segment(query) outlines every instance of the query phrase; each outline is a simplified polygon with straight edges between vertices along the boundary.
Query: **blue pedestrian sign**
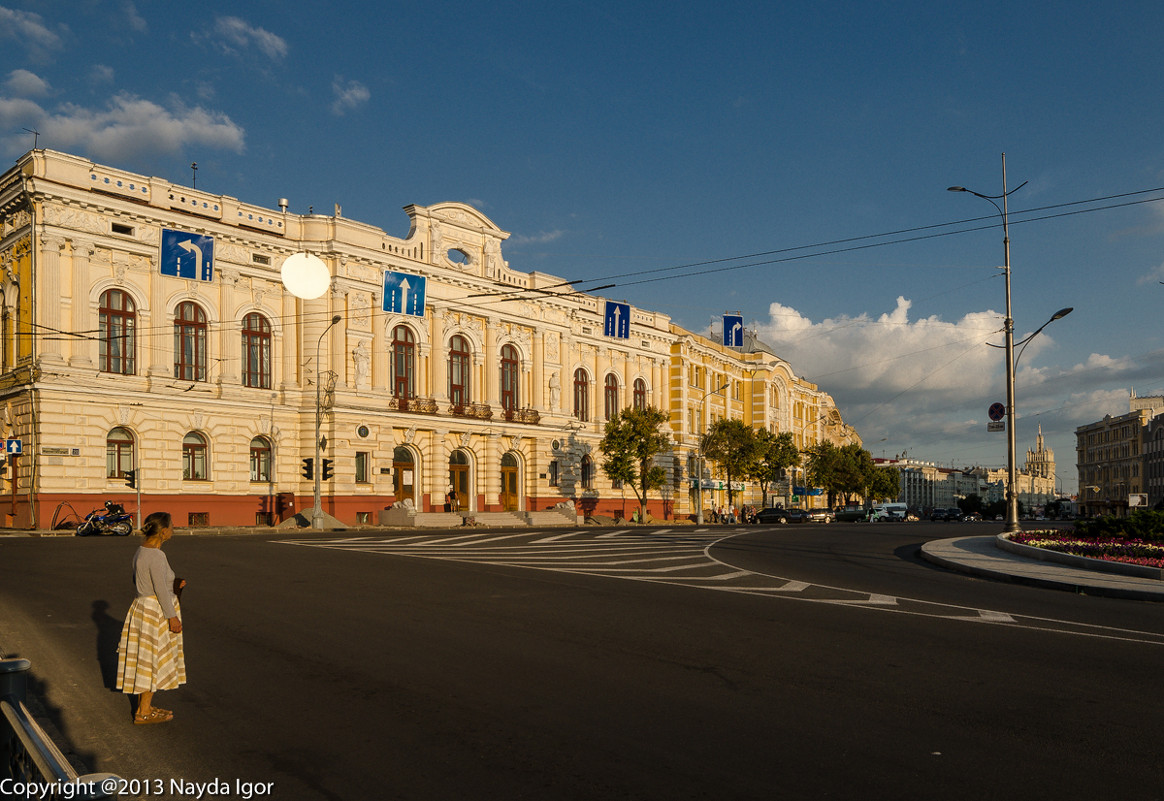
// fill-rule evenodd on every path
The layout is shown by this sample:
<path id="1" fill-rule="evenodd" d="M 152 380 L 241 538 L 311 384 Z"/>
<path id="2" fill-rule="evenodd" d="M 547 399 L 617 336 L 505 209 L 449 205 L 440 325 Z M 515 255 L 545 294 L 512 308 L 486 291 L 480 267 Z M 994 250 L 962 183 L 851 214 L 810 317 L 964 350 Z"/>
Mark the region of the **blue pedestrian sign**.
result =
<path id="1" fill-rule="evenodd" d="M 743 320 L 742 316 L 730 315 L 725 314 L 723 318 L 723 331 L 724 345 L 728 347 L 743 347 Z"/>
<path id="2" fill-rule="evenodd" d="M 214 250 L 214 241 L 212 237 L 183 231 L 163 229 L 161 238 L 160 271 L 162 275 L 209 282 L 213 280 Z"/>
<path id="3" fill-rule="evenodd" d="M 6 448 L 5 452 L 8 454 L 22 454 L 22 440 L 13 438 L 13 439 L 6 439 Z"/>
<path id="4" fill-rule="evenodd" d="M 611 337 L 629 340 L 630 336 L 629 326 L 630 322 L 630 304 L 611 301 L 606 301 L 605 308 L 604 335 Z"/>
<path id="5" fill-rule="evenodd" d="M 422 317 L 425 315 L 427 277 L 400 272 L 384 271 L 383 308 L 385 312 Z"/>

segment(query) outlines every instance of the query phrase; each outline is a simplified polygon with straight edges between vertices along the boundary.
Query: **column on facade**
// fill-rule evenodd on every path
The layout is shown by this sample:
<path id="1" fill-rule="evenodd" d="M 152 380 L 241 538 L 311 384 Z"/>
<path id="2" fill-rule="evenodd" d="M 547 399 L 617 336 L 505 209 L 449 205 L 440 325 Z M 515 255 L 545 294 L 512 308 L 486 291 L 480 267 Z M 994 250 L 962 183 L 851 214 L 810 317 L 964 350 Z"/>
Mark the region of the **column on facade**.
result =
<path id="1" fill-rule="evenodd" d="M 65 239 L 54 236 L 41 236 L 41 264 L 36 279 L 39 284 L 37 296 L 45 301 L 39 304 L 38 316 L 51 334 L 46 337 L 39 336 L 39 331 L 32 331 L 39 346 L 37 351 L 42 359 L 48 362 L 62 362 L 60 340 L 52 333 L 61 330 L 61 307 L 59 301 L 62 296 L 61 288 L 60 257 L 66 245 Z"/>
<path id="2" fill-rule="evenodd" d="M 95 245 L 89 240 L 74 240 L 72 250 L 72 262 L 70 296 L 71 300 L 71 329 L 76 333 L 88 331 L 95 327 L 90 323 L 90 307 L 89 288 L 91 284 L 90 277 L 90 261 L 95 252 Z M 74 367 L 89 368 L 93 365 L 92 355 L 95 344 L 88 340 L 77 340 L 72 343 L 69 364 Z"/>
<path id="3" fill-rule="evenodd" d="M 441 312 L 433 311 L 430 322 L 430 339 L 432 343 L 433 355 L 433 381 L 432 396 L 442 407 L 449 400 L 448 389 L 448 349 L 445 342 L 444 321 Z M 470 394 L 474 388 L 470 387 Z"/>
<path id="4" fill-rule="evenodd" d="M 605 373 L 602 368 L 602 354 L 598 347 L 592 347 L 590 390 L 588 394 L 588 404 L 590 408 L 590 420 L 596 422 L 602 420 L 603 400 Z"/>
<path id="5" fill-rule="evenodd" d="M 219 313 L 221 321 L 219 347 L 223 357 L 219 362 L 220 367 L 218 382 L 220 386 L 235 386 L 241 384 L 241 363 L 242 359 L 241 338 L 241 320 L 234 319 L 236 306 L 235 289 L 240 276 L 233 270 L 228 273 L 220 270 L 219 291 Z"/>
<path id="6" fill-rule="evenodd" d="M 147 375 L 162 378 L 173 376 L 174 369 L 172 363 L 167 363 L 167 355 L 176 358 L 177 354 L 173 353 L 172 342 L 166 342 L 173 337 L 172 328 L 165 323 L 173 321 L 167 319 L 165 303 L 165 282 L 155 269 L 151 269 L 149 276 L 149 319 L 138 322 L 144 333 L 143 338 L 148 345 L 149 353 L 149 363 L 146 371 Z"/>
<path id="7" fill-rule="evenodd" d="M 385 316 L 382 309 L 382 291 L 372 292 L 372 307 L 370 311 L 370 322 L 372 333 L 371 349 L 369 370 L 370 370 L 371 385 L 373 392 L 379 392 L 387 387 L 389 370 L 388 360 L 381 357 L 387 352 L 385 324 Z"/>
<path id="8" fill-rule="evenodd" d="M 531 360 L 532 370 L 522 370 L 522 389 L 523 393 L 521 405 L 531 407 L 540 412 L 545 411 L 547 401 L 543 388 L 546 386 L 544 372 L 545 347 L 544 342 L 545 332 L 534 330 L 530 344 L 531 353 L 527 355 Z"/>
<path id="9" fill-rule="evenodd" d="M 428 448 L 422 453 L 422 457 L 427 457 L 427 466 L 423 492 L 429 496 L 433 508 L 443 509 L 444 498 L 450 488 L 449 475 L 449 456 L 455 448 L 449 447 L 447 440 L 449 433 L 448 429 L 441 428 L 433 431 L 430 439 Z M 419 497 L 416 502 L 422 503 Z"/>
<path id="10" fill-rule="evenodd" d="M 297 365 L 301 362 L 299 356 L 303 333 L 303 321 L 299 306 L 300 301 L 289 292 L 284 290 L 281 294 L 282 317 L 281 326 L 282 334 L 278 346 L 282 364 L 280 388 L 284 391 L 297 383 L 301 383 L 302 377 Z"/>
<path id="11" fill-rule="evenodd" d="M 485 365 L 500 365 L 500 355 L 498 341 L 501 330 L 501 321 L 491 317 L 486 320 L 485 327 Z M 496 406 L 500 405 L 499 369 L 495 370 L 487 367 L 485 371 L 485 402 Z"/>

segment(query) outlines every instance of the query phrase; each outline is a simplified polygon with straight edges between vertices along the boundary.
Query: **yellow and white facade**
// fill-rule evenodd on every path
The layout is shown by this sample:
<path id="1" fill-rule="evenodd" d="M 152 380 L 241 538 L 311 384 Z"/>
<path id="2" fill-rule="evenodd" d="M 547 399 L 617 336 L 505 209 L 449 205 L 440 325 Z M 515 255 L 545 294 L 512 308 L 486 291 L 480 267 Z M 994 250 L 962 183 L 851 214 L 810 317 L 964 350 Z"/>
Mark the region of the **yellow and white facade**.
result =
<path id="1" fill-rule="evenodd" d="M 634 505 L 602 475 L 598 445 L 607 416 L 629 405 L 669 409 L 677 448 L 669 462 L 671 491 L 651 500 L 656 518 L 689 515 L 686 457 L 710 416 L 733 415 L 753 425 L 793 431 L 806 445 L 829 436 L 855 437 L 824 392 L 794 376 L 790 366 L 767 352 L 739 353 L 676 327 L 666 314 L 630 307 L 629 337 L 606 336 L 606 300 L 572 290 L 554 275 L 513 271 L 501 254 L 507 234 L 473 207 L 458 203 L 405 207 L 411 226 L 404 238 L 338 215 L 293 214 L 105 167 L 71 155 L 36 149 L 0 178 L 0 434 L 20 442 L 21 454 L 8 462 L 0 511 L 13 526 L 45 528 L 70 509 L 82 515 L 108 498 L 134 506 L 140 490 L 143 512 L 167 509 L 179 525 L 249 525 L 279 521 L 311 504 L 313 482 L 303 476 L 303 460 L 314 457 L 317 394 L 322 412 L 323 457 L 333 463 L 334 477 L 324 483 L 323 509 L 348 524 L 375 523 L 380 510 L 409 498 L 419 510 L 443 509 L 451 490 L 461 511 L 532 511 L 570 502 L 581 513 L 623 515 Z M 322 258 L 331 278 L 326 293 L 316 300 L 298 300 L 281 283 L 281 266 L 302 251 Z M 426 294 L 422 317 L 385 302 L 386 272 L 424 279 Z"/>

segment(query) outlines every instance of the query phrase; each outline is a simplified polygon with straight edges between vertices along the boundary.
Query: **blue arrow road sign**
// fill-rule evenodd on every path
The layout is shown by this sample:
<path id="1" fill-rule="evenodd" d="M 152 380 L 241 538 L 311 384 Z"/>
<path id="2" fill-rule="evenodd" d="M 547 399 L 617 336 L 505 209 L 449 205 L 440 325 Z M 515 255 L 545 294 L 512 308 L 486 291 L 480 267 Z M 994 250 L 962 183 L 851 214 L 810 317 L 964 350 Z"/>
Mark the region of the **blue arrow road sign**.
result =
<path id="1" fill-rule="evenodd" d="M 384 278 L 383 311 L 392 313 L 423 317 L 425 313 L 426 293 L 426 277 L 401 272 L 385 271 Z"/>
<path id="2" fill-rule="evenodd" d="M 6 454 L 22 454 L 22 440 L 18 439 L 6 439 Z"/>
<path id="3" fill-rule="evenodd" d="M 725 314 L 723 318 L 723 329 L 724 345 L 730 347 L 743 347 L 743 320 L 742 316 L 730 315 Z"/>
<path id="4" fill-rule="evenodd" d="M 161 274 L 194 280 L 209 281 L 213 280 L 214 242 L 213 237 L 182 231 L 163 229 L 159 262 Z"/>
<path id="5" fill-rule="evenodd" d="M 629 303 L 622 303 L 606 300 L 605 310 L 604 335 L 622 339 L 629 339 L 630 308 Z"/>

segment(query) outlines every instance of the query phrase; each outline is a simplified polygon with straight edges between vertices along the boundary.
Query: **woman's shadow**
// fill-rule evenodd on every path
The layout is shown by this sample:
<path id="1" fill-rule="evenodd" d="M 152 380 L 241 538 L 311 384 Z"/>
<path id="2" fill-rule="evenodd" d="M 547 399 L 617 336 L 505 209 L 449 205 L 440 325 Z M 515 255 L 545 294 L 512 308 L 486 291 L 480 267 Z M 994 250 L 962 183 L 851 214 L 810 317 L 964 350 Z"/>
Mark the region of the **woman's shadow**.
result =
<path id="1" fill-rule="evenodd" d="M 92 617 L 97 629 L 97 659 L 101 670 L 103 685 L 111 691 L 117 691 L 118 653 L 123 622 L 108 615 L 109 603 L 103 600 L 97 600 L 92 603 Z"/>

